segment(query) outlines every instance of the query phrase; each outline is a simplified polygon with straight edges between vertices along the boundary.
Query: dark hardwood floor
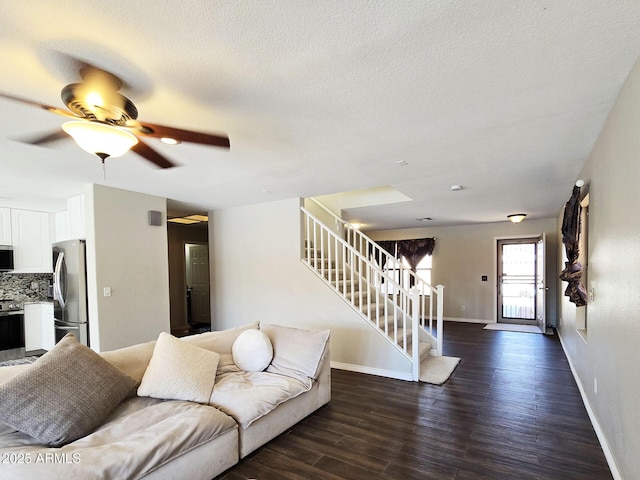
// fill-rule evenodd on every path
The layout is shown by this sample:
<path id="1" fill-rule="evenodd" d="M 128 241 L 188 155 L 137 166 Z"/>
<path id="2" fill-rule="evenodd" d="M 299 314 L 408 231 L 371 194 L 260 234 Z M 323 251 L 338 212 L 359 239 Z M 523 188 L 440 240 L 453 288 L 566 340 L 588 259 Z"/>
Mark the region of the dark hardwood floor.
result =
<path id="1" fill-rule="evenodd" d="M 557 336 L 483 330 L 483 324 L 445 323 L 444 354 L 462 359 L 450 379 L 441 387 L 336 370 L 332 371 L 332 401 L 328 404 L 218 477 L 222 480 L 258 479 L 263 480 L 308 479 L 505 479 L 513 480 L 552 479 L 606 480 L 612 478 L 603 453 L 589 419 Z"/>

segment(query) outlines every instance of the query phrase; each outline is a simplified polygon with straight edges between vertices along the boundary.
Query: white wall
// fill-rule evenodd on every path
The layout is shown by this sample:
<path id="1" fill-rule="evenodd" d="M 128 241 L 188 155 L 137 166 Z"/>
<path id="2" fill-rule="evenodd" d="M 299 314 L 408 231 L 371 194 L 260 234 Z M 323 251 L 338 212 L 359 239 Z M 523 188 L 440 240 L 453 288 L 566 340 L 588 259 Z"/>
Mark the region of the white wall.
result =
<path id="1" fill-rule="evenodd" d="M 310 271 L 301 261 L 301 239 L 300 198 L 286 200 L 211 212 L 209 226 L 212 290 L 212 328 L 219 330 L 257 321 L 301 328 L 331 330 L 331 358 L 334 366 L 404 378 L 410 375 L 410 364 L 369 326 L 345 302 Z"/>
<path id="2" fill-rule="evenodd" d="M 587 307 L 588 330 L 585 341 L 575 330 L 575 306 L 561 295 L 559 322 L 561 338 L 568 357 L 576 373 L 590 412 L 605 444 L 605 453 L 614 458 L 621 479 L 640 479 L 640 375 L 638 368 L 640 357 L 640 222 L 637 217 L 640 206 L 638 187 L 640 180 L 640 64 L 636 64 L 620 94 L 586 163 L 581 176 L 588 184 L 590 193 L 588 247 L 589 286 L 594 288 L 595 298 Z M 572 186 L 567 185 L 567 195 L 569 199 Z M 567 284 L 563 282 L 558 290 L 563 291 Z M 597 394 L 594 387 L 597 379 Z"/>
<path id="3" fill-rule="evenodd" d="M 394 240 L 436 237 L 432 268 L 432 285 L 444 284 L 444 315 L 446 320 L 478 322 L 493 322 L 496 318 L 496 238 L 503 238 L 515 236 L 535 236 L 546 233 L 546 273 L 548 290 L 546 299 L 547 323 L 554 325 L 556 318 L 556 298 L 557 272 L 556 255 L 557 249 L 556 218 L 534 220 L 526 219 L 521 224 L 513 224 L 509 221 L 484 224 L 444 227 L 416 228 L 396 230 L 369 231 L 364 232 L 374 240 Z M 482 282 L 482 275 L 487 275 L 488 281 Z"/>
<path id="4" fill-rule="evenodd" d="M 85 189 L 86 213 L 88 292 L 91 347 L 97 351 L 111 350 L 138 343 L 156 339 L 160 332 L 170 330 L 169 310 L 168 255 L 166 222 L 161 227 L 148 225 L 148 210 L 161 211 L 166 220 L 166 198 L 137 193 L 93 184 Z M 103 287 L 111 287 L 111 297 L 103 297 Z"/>

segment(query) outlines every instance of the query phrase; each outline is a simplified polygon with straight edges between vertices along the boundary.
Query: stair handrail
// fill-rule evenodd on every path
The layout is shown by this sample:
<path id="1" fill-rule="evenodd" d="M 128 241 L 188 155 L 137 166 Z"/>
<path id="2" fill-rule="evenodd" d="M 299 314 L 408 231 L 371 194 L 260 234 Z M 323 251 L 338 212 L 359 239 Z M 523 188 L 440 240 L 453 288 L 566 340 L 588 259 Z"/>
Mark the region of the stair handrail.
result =
<path id="1" fill-rule="evenodd" d="M 336 242 L 357 261 L 367 266 L 369 269 L 394 285 L 394 297 L 402 297 L 400 301 L 394 301 L 394 328 L 393 337 L 395 341 L 399 341 L 397 334 L 397 320 L 398 312 L 402 315 L 403 325 L 408 325 L 411 320 L 410 312 L 406 309 L 399 308 L 399 304 L 404 303 L 408 305 L 411 300 L 411 292 L 398 283 L 376 264 L 364 255 L 329 228 L 319 219 L 312 213 L 304 207 L 301 207 L 301 211 L 314 222 L 314 229 L 316 224 L 334 238 L 335 243 Z M 329 271 L 329 279 L 324 278 L 325 260 L 331 261 L 331 258 L 326 259 L 324 256 L 324 251 L 321 247 L 319 257 L 316 249 L 312 256 L 308 249 L 304 259 L 310 266 L 313 260 L 315 264 L 320 264 L 320 273 L 327 283 L 333 286 L 331 274 Z M 402 346 L 395 344 L 397 348 L 410 358 L 409 352 L 409 346 L 407 340 L 407 329 L 403 328 Z M 347 262 L 344 260 L 344 264 L 350 266 L 352 281 L 357 274 L 360 279 L 366 279 L 361 272 L 353 268 L 354 260 Z M 381 328 L 379 315 L 375 320 L 371 316 L 371 311 L 367 314 L 361 311 L 363 315 L 367 316 L 368 320 L 377 327 Z M 338 292 L 346 299 L 346 290 L 343 292 Z M 389 334 L 385 324 L 384 334 Z M 307 231 L 307 237 L 309 237 L 311 232 Z M 358 293 L 362 295 L 361 288 Z M 314 231 L 314 236 L 318 233 Z M 308 223 L 306 228 L 309 229 Z M 339 291 L 335 286 L 335 290 Z"/>
<path id="2" fill-rule="evenodd" d="M 349 222 L 341 218 L 317 199 L 313 197 L 308 197 L 311 201 L 334 219 L 338 223 L 347 229 L 347 244 L 351 245 L 367 257 L 374 252 L 374 258 L 384 258 L 387 272 L 391 264 L 399 273 L 399 278 L 403 279 L 406 272 L 412 280 L 413 288 L 417 288 L 420 292 L 419 300 L 421 305 L 420 325 L 436 338 L 436 350 L 438 355 L 442 355 L 443 347 L 443 292 L 444 286 L 438 285 L 434 287 L 410 269 L 406 268 L 400 260 L 383 249 L 359 229 Z M 434 311 L 434 293 L 436 300 L 436 326 L 433 325 Z M 428 318 L 424 318 L 427 313 L 426 297 L 428 297 Z M 385 280 L 392 278 L 388 275 L 384 275 Z M 425 296 L 425 288 L 430 294 Z M 400 285 L 406 293 L 410 292 Z M 315 217 L 316 221 L 322 222 Z M 353 243 L 349 240 L 353 238 Z"/>
<path id="3" fill-rule="evenodd" d="M 367 236 L 358 228 L 338 216 L 321 202 L 312 196 L 308 198 L 332 217 L 335 221 L 340 223 L 347 228 L 347 242 L 359 248 L 357 250 L 364 251 L 366 256 L 371 252 L 376 252 L 375 258 L 385 258 L 384 265 L 394 265 L 394 268 L 399 270 L 401 279 L 405 273 L 408 273 L 410 277 L 413 277 L 413 285 L 420 285 L 428 288 L 432 293 L 437 293 L 437 288 L 431 285 L 410 269 L 407 269 L 401 261 L 393 255 L 383 249 L 374 241 Z M 348 240 L 352 234 L 354 239 L 353 243 Z M 424 294 L 424 289 L 420 289 L 423 296 Z"/>
<path id="4" fill-rule="evenodd" d="M 391 277 L 387 276 L 385 270 L 381 269 L 376 263 L 371 261 L 367 256 L 363 254 L 341 237 L 336 236 L 336 240 L 340 243 L 351 253 L 360 260 L 365 263 L 378 273 L 389 279 L 404 295 L 410 296 L 411 292 L 405 288 Z M 302 211 L 320 225 L 324 223 L 312 213 L 304 207 L 300 207 Z M 334 233 L 331 230 L 324 226 L 327 231 Z"/>

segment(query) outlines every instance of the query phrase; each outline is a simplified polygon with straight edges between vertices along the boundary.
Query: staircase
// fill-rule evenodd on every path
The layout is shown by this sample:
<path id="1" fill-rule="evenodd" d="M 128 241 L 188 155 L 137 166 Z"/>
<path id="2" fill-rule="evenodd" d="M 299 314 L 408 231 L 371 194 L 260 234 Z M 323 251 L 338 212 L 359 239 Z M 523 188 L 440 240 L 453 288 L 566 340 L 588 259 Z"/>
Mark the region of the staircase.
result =
<path id="1" fill-rule="evenodd" d="M 413 381 L 420 381 L 420 365 L 429 355 L 442 356 L 443 324 L 443 285 L 432 287 L 352 225 L 338 217 L 320 203 L 310 198 L 333 220 L 335 228 L 329 227 L 305 207 L 301 207 L 304 245 L 301 259 L 320 279 L 337 293 L 349 305 L 377 332 L 411 362 Z M 384 269 L 376 262 L 376 258 L 386 260 Z"/>

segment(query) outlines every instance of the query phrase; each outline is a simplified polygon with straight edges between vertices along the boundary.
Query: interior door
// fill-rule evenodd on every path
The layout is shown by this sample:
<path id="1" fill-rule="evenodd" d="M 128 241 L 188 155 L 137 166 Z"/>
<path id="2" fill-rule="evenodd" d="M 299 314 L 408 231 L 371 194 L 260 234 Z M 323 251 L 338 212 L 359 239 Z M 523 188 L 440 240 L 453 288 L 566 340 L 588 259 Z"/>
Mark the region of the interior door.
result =
<path id="1" fill-rule="evenodd" d="M 497 251 L 498 269 L 497 274 L 498 282 L 497 289 L 498 299 L 497 303 L 498 307 L 497 318 L 498 322 L 535 325 L 544 322 L 544 236 L 539 237 L 502 239 L 497 241 Z M 538 291 L 542 286 L 542 296 Z"/>
<path id="2" fill-rule="evenodd" d="M 208 245 L 196 244 L 188 244 L 188 283 L 191 289 L 191 322 L 196 323 L 211 324 L 210 288 L 209 283 L 209 268 Z"/>

